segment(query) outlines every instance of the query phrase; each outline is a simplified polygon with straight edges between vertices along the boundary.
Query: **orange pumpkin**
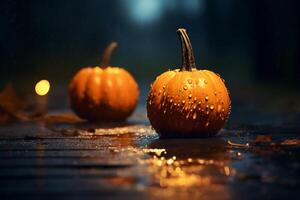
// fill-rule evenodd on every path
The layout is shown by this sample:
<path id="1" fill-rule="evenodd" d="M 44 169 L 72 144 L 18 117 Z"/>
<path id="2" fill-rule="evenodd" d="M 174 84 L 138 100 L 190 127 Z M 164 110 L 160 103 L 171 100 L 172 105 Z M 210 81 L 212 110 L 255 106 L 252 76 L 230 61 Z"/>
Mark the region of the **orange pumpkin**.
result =
<path id="1" fill-rule="evenodd" d="M 134 110 L 138 102 L 139 92 L 138 86 L 132 75 L 124 69 L 119 67 L 112 67 L 108 64 L 113 50 L 117 47 L 117 43 L 113 42 L 106 49 L 102 59 L 101 66 L 87 67 L 80 70 L 73 78 L 69 86 L 69 96 L 71 107 L 79 117 L 92 121 L 118 121 L 125 120 Z"/>
<path id="2" fill-rule="evenodd" d="M 190 40 L 185 29 L 178 29 L 178 33 L 181 41 L 182 53 L 182 64 L 181 68 L 165 72 L 157 77 L 151 87 L 147 100 L 147 114 L 153 128 L 159 133 L 161 137 L 198 137 L 216 134 L 223 126 L 230 112 L 230 100 L 228 92 L 223 80 L 218 75 L 211 71 L 207 70 L 197 70 Z"/>

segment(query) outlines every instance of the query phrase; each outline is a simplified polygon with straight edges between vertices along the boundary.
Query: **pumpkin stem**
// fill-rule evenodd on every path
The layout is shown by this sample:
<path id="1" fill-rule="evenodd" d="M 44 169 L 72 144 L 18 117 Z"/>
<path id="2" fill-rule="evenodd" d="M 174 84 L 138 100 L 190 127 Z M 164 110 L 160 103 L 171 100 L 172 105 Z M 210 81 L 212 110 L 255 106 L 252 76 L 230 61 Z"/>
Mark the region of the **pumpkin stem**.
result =
<path id="1" fill-rule="evenodd" d="M 101 63 L 100 61 L 100 66 L 103 66 L 104 67 L 108 66 L 110 61 L 113 50 L 119 45 L 115 42 L 111 42 L 106 48 L 102 56 Z"/>
<path id="2" fill-rule="evenodd" d="M 194 69 L 196 69 L 196 65 L 195 60 L 193 53 L 192 46 L 189 37 L 188 37 L 186 29 L 180 28 L 177 31 L 178 34 L 181 42 L 182 56 L 182 64 L 181 71 L 191 71 Z"/>

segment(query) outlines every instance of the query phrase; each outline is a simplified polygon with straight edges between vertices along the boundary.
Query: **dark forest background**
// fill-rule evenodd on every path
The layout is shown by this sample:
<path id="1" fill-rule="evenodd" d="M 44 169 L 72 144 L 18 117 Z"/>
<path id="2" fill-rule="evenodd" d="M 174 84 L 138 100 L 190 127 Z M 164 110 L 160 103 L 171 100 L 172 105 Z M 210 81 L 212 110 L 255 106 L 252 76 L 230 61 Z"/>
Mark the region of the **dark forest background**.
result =
<path id="1" fill-rule="evenodd" d="M 300 79 L 300 20 L 299 3 L 295 0 L 191 0 L 182 1 L 178 0 L 113 0 L 109 1 L 87 0 L 6 0 L 0 2 L 0 49 L 1 53 L 0 74 L 0 81 L 1 87 L 8 82 L 30 87 L 38 80 L 47 79 L 54 83 L 66 85 L 77 70 L 85 66 L 98 64 L 103 50 L 110 41 L 117 41 L 120 45 L 113 56 L 112 65 L 121 66 L 131 71 L 139 82 L 148 83 L 165 70 L 177 68 L 181 64 L 180 45 L 176 32 L 177 28 L 184 27 L 188 30 L 194 49 L 198 68 L 205 68 L 210 69 L 221 74 L 223 78 L 233 85 L 237 83 L 250 84 L 258 83 L 269 84 L 287 84 L 297 86 Z"/>

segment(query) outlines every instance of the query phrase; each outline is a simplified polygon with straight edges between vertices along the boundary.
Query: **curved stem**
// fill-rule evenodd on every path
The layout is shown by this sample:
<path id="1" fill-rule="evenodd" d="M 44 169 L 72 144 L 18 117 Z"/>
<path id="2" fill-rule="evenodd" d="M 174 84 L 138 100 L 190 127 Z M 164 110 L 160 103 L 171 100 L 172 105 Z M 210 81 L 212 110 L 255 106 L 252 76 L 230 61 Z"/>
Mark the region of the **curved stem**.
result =
<path id="1" fill-rule="evenodd" d="M 189 37 L 188 37 L 186 29 L 180 28 L 177 31 L 178 34 L 181 42 L 182 54 L 182 64 L 181 71 L 192 71 L 192 69 L 196 69 L 196 65 L 195 60 L 193 53 L 192 46 Z"/>
<path id="2" fill-rule="evenodd" d="M 110 61 L 113 50 L 119 45 L 115 42 L 111 42 L 106 48 L 102 56 L 101 63 L 100 61 L 100 66 L 103 66 L 104 67 L 108 66 Z"/>

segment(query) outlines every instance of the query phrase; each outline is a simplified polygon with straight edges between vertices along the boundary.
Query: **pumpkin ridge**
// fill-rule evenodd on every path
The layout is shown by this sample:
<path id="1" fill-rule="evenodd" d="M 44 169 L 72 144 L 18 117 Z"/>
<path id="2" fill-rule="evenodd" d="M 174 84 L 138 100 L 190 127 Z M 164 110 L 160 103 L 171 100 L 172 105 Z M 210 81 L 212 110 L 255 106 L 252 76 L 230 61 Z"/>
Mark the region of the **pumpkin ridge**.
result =
<path id="1" fill-rule="evenodd" d="M 228 119 L 230 114 L 231 108 L 231 102 L 228 90 L 225 83 L 220 77 L 215 74 L 220 80 L 223 90 L 227 92 L 226 93 L 222 94 L 222 96 L 225 95 L 229 98 L 223 98 L 228 100 L 228 106 L 229 104 L 228 109 L 227 113 L 228 112 L 227 116 L 225 116 L 225 123 Z M 209 71 L 212 76 L 212 74 L 214 72 Z"/>
<path id="2" fill-rule="evenodd" d="M 176 71 L 172 70 L 173 73 L 174 71 L 174 76 L 169 79 L 165 84 L 166 85 L 165 90 L 166 92 L 176 81 L 176 79 L 180 79 L 181 77 L 181 73 L 179 73 Z M 178 97 L 172 96 L 171 97 L 169 100 L 169 94 L 167 94 L 165 98 L 165 100 L 167 103 L 168 106 L 170 100 L 172 99 L 172 101 Z M 168 108 L 168 110 L 173 110 L 170 108 Z"/>
<path id="3" fill-rule="evenodd" d="M 92 105 L 94 105 L 94 102 L 91 103 L 91 102 L 89 102 L 90 97 L 88 93 L 90 91 L 87 89 L 89 84 L 91 80 L 90 80 L 93 74 L 94 70 L 94 68 L 90 68 L 92 69 L 88 71 L 90 72 L 86 75 L 86 82 L 84 84 L 84 100 L 88 101 L 86 103 L 90 105 Z M 90 109 L 92 108 L 87 108 Z"/>
<path id="4" fill-rule="evenodd" d="M 77 114 L 81 117 L 85 117 L 86 114 L 85 110 L 88 110 L 89 108 L 86 101 L 87 101 L 86 90 L 86 86 L 88 79 L 88 77 L 92 71 L 92 68 L 90 67 L 86 67 L 88 68 L 81 69 L 78 74 L 74 77 L 75 79 L 78 78 L 80 83 L 79 85 L 77 84 L 74 85 L 75 89 L 74 87 L 75 92 L 73 92 L 77 95 L 73 96 L 77 99 L 76 101 L 78 102 L 71 106 L 75 108 Z M 80 90 L 82 90 L 82 95 L 80 95 L 77 93 L 81 91 Z M 80 84 L 82 84 L 82 89 L 80 86 Z M 76 79 L 75 82 L 77 81 Z M 83 74 L 84 72 L 84 76 Z"/>
<path id="5" fill-rule="evenodd" d="M 210 77 L 209 70 L 204 70 L 202 71 L 204 78 L 205 76 L 208 80 L 208 84 L 209 82 L 210 84 L 209 88 L 210 86 L 215 93 L 216 91 L 216 89 L 213 79 Z M 208 116 L 208 122 L 214 120 L 218 119 L 217 118 L 216 114 L 215 112 L 211 112 L 213 113 L 213 117 L 211 114 Z M 211 104 L 208 104 L 210 110 L 210 106 L 213 105 L 215 108 L 217 105 L 216 99 L 211 97 L 209 100 L 210 101 L 212 100 Z"/>
<path id="6" fill-rule="evenodd" d="M 221 94 L 223 95 L 227 95 L 228 96 L 228 100 L 229 102 L 228 101 L 229 107 L 228 114 L 226 118 L 226 122 L 228 118 L 231 110 L 231 102 L 228 90 L 225 83 L 224 82 L 220 77 L 218 77 L 220 80 L 222 84 L 223 90 L 226 90 L 228 92 L 225 94 Z M 211 71 L 210 73 L 212 73 Z"/>
<path id="7" fill-rule="evenodd" d="M 82 87 L 83 91 L 82 98 L 80 99 L 82 103 L 87 97 L 86 92 L 86 87 L 88 80 L 89 77 L 92 71 L 92 68 L 90 67 L 86 69 L 82 69 L 85 70 L 86 70 L 86 74 L 87 75 L 83 76 L 83 79 L 79 81 L 82 83 L 83 87 L 83 89 Z M 80 78 L 81 78 L 81 76 L 83 75 L 79 74 Z M 76 89 L 78 89 L 77 87 Z"/>
<path id="8" fill-rule="evenodd" d="M 170 110 L 168 105 L 169 97 L 168 99 L 169 94 L 167 93 L 166 92 L 169 87 L 169 84 L 173 82 L 172 81 L 177 74 L 177 72 L 174 72 L 172 69 L 171 73 L 172 72 L 176 73 L 169 79 L 165 82 L 164 83 L 162 90 L 160 101 L 160 104 L 163 105 L 162 108 L 164 110 L 163 112 L 167 110 L 168 110 L 168 113 L 166 114 L 170 114 L 169 111 Z M 162 115 L 165 117 L 163 117 L 167 123 L 169 123 L 168 118 L 166 120 L 166 115 Z"/>

